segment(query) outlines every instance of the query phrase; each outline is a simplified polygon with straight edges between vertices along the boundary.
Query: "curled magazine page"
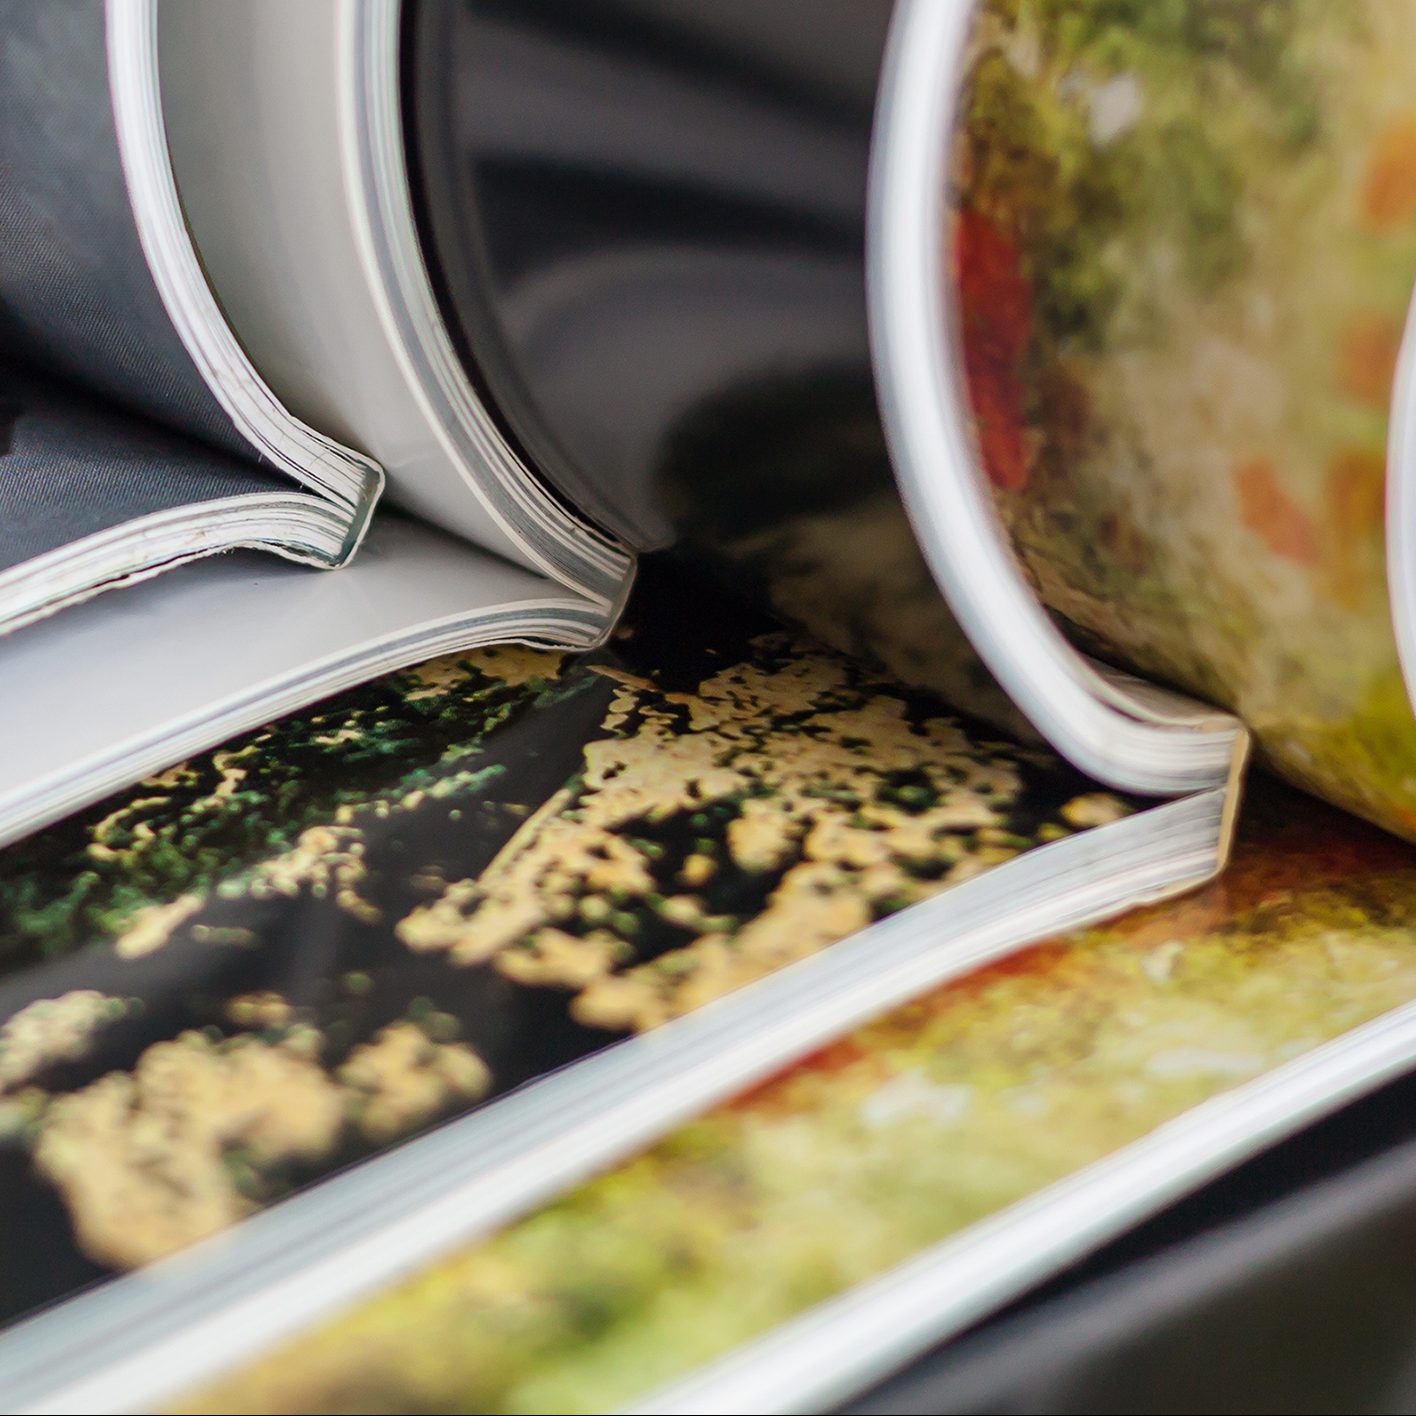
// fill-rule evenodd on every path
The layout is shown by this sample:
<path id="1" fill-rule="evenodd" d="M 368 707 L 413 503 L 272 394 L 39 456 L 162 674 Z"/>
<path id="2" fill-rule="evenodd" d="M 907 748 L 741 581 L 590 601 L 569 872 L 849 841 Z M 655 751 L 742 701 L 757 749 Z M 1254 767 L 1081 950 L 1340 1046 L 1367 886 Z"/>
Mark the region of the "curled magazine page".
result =
<path id="1" fill-rule="evenodd" d="M 148 14 L 170 167 L 189 235 L 236 338 L 277 398 L 307 423 L 376 458 L 387 475 L 389 496 L 408 512 L 594 600 L 608 618 L 633 575 L 630 554 L 580 515 L 575 504 L 552 495 L 501 427 L 471 368 L 465 368 L 449 336 L 423 257 L 406 164 L 403 107 L 422 89 L 422 72 L 406 61 L 401 38 L 405 7 L 397 0 L 350 4 L 328 0 L 292 7 L 277 0 L 252 0 L 237 6 L 198 0 L 158 7 L 155 0 L 132 0 Z"/>
<path id="2" fill-rule="evenodd" d="M 611 653 L 577 658 L 505 648 L 432 662 L 235 741 L 9 850 L 0 887 L 10 952 L 0 993 L 9 1238 L 4 1250 L 12 1317 L 129 1270 L 146 1270 L 137 1291 L 120 1278 L 34 1320 L 75 1358 L 54 1364 L 30 1323 L 0 1340 L 3 1400 L 146 1403 L 133 1383 L 181 1381 L 189 1358 L 219 1367 L 475 1232 L 494 1226 L 885 1008 L 1046 933 L 1197 882 L 1218 868 L 1225 846 L 1224 793 L 1154 808 L 1099 788 L 1043 749 L 1019 746 L 764 619 L 651 574 Z M 252 1322 L 207 1311 L 235 1301 L 266 1313 Z M 39 1394 L 59 1371 L 89 1388 Z M 163 1341 L 186 1354 L 175 1366 L 151 1353 Z M 461 1117 L 400 1148 L 395 1143 L 446 1117 Z M 194 1320 L 226 1335 L 190 1341 Z M 311 1183 L 371 1156 L 327 1185 Z"/>
<path id="3" fill-rule="evenodd" d="M 0 57 L 0 212 L 0 333 L 7 358 L 35 364 L 236 456 L 252 451 L 205 383 L 178 335 L 148 266 L 136 223 L 116 136 L 109 88 L 104 6 L 96 0 L 7 0 L 3 14 L 5 42 Z"/>
<path id="4" fill-rule="evenodd" d="M 360 556 L 338 576 L 318 576 L 251 552 L 184 566 L 125 589 L 16 630 L 4 643 L 5 672 L 31 691 L 0 697 L 0 737 L 19 747 L 0 757 L 0 843 L 10 843 L 239 733 L 379 675 L 448 652 L 504 641 L 586 647 L 603 642 L 606 630 L 599 610 L 538 576 L 502 561 L 470 554 L 464 544 L 415 521 L 392 514 L 381 516 Z"/>
<path id="5" fill-rule="evenodd" d="M 1056 937 L 935 992 L 824 1049 L 750 1093 L 695 1120 L 643 1155 L 485 1243 L 462 1251 L 172 1408 L 184 1411 L 351 1411 L 377 1391 L 382 1410 L 586 1411 L 824 1410 L 905 1356 L 977 1317 L 1213 1173 L 1394 1073 L 1416 1037 L 1416 856 L 1409 847 L 1269 784 L 1253 793 L 1230 871 L 1201 892 L 1077 934 Z M 939 1270 L 902 1308 L 869 1291 L 828 1328 L 822 1302 L 918 1256 Z M 673 1389 L 663 1385 L 757 1337 L 735 1358 Z M 793 1344 L 789 1318 L 817 1324 Z M 1144 1152 L 1174 1135 L 1161 1165 Z M 1122 1166 L 1123 1191 L 1107 1176 L 1105 1161 Z M 1020 1223 L 1031 1200 L 1044 1224 Z"/>
<path id="6" fill-rule="evenodd" d="M 49 381 L 24 377 L 9 369 L 0 369 L 0 518 L 6 530 L 0 541 L 0 577 L 80 540 L 117 527 L 134 518 L 204 502 L 289 491 L 288 483 L 227 453 L 200 447 L 154 423 L 123 418 L 105 403 Z"/>
<path id="7" fill-rule="evenodd" d="M 7 0 L 0 15 L 0 237 L 0 378 L 38 431 L 22 416 L 5 465 L 11 513 L 0 527 L 0 561 L 10 573 L 0 591 L 0 631 L 188 560 L 253 545 L 310 566 L 342 565 L 360 543 L 382 484 L 381 469 L 362 455 L 300 423 L 270 395 L 228 328 L 189 240 L 171 176 L 152 64 L 151 8 L 136 0 Z M 107 456 L 95 453 L 95 420 L 107 420 Z M 49 544 L 32 550 L 38 532 Z"/>
<path id="8" fill-rule="evenodd" d="M 1410 381 L 1393 383 L 1416 275 L 1412 85 L 1416 77 L 1416 8 L 1396 0 L 1272 5 L 1214 39 L 1226 20 L 1206 6 L 1194 21 L 1139 25 L 1091 2 L 1055 9 L 985 1 L 975 7 L 962 53 L 946 259 L 960 376 L 993 502 L 1036 592 L 1082 645 L 1236 711 L 1254 732 L 1263 757 L 1293 782 L 1408 838 L 1416 827 L 1416 723 L 1393 626 L 1410 619 L 1407 567 L 1387 564 L 1403 547 L 1387 505 L 1409 476 L 1409 458 L 1389 427 L 1411 402 Z"/>
<path id="9" fill-rule="evenodd" d="M 1416 1220 L 1416 1151 L 1411 1122 L 1416 1085 L 1408 1074 L 1305 1128 L 1102 1248 L 968 1333 L 949 1339 L 889 1380 L 841 1406 L 853 1416 L 897 1416 L 908 1412 L 1046 1409 L 1058 1416 L 1102 1410 L 1143 1409 L 1152 1392 L 1173 1409 L 1398 1409 L 1411 1404 L 1409 1235 Z M 1269 1346 L 1274 1310 L 1281 1308 L 1290 1342 Z M 1197 1343 L 1211 1358 L 1193 1361 Z"/>
<path id="10" fill-rule="evenodd" d="M 283 548 L 292 559 L 331 563 L 342 557 L 348 541 L 348 519 L 335 507 L 305 493 L 274 471 L 178 434 L 161 424 L 128 416 L 110 404 L 66 385 L 0 368 L 0 636 L 88 599 L 104 589 L 127 585 L 195 559 L 238 548 Z M 20 660 L 7 644 L 6 671 L 14 680 Z"/>
<path id="11" fill-rule="evenodd" d="M 411 10 L 407 51 L 427 80 L 409 109 L 425 244 L 468 356 L 522 445 L 536 450 L 544 476 L 581 495 L 643 549 L 672 545 L 831 641 L 885 659 L 892 674 L 939 689 L 963 707 L 980 677 L 960 664 L 951 612 L 1024 717 L 1079 768 L 1117 788 L 1167 796 L 1212 789 L 1229 778 L 1240 729 L 1228 714 L 1139 697 L 1093 671 L 1048 617 L 1017 566 L 987 497 L 950 358 L 944 235 L 956 55 L 976 16 L 970 5 L 813 4 L 811 21 L 742 4 L 704 11 L 668 0 L 637 0 L 589 23 L 576 8 L 492 2 Z"/>

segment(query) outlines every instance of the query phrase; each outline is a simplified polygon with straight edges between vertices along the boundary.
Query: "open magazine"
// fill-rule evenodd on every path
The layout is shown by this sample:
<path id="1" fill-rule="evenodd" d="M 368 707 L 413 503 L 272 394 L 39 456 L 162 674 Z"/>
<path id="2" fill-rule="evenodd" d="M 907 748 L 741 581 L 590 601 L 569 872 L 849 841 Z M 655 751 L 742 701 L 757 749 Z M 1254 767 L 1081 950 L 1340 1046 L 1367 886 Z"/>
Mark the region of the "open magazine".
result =
<path id="1" fill-rule="evenodd" d="M 12 846 L 7 906 L 18 960 L 0 1058 L 19 1214 L 43 1215 L 69 1257 L 46 1268 L 14 1250 L 14 1316 L 71 1297 L 0 1341 L 5 1399 L 26 1409 L 130 1409 L 168 1398 L 554 1195 L 878 1014 L 1051 934 L 1195 887 L 1225 864 L 1249 740 L 1290 781 L 1405 838 L 1416 834 L 1411 700 L 1405 322 L 1416 266 L 1416 13 L 1399 3 L 1265 6 L 1261 19 L 1205 3 L 1144 25 L 1094 3 L 719 5 L 623 0 L 597 18 L 566 4 L 6 2 L 0 293 L 10 418 L 5 730 L 0 832 Z M 1405 1024 L 1342 1052 L 1342 1030 L 1373 1019 L 1339 990 L 1310 1067 L 1193 1121 L 1186 1164 L 1117 1160 L 1133 1217 L 1251 1146 L 1409 1061 Z M 650 578 L 622 644 L 587 668 L 476 645 L 598 646 L 613 628 L 637 553 L 668 548 L 846 652 L 840 659 L 761 630 L 725 650 L 709 613 Z M 782 1407 L 839 1393 L 948 1327 L 942 1317 L 801 1384 L 800 1355 L 856 1323 L 849 1301 L 783 1331 L 769 1361 Z M 959 1321 L 1106 1234 L 1043 1188 L 1027 1239 L 1053 1233 L 1053 1254 L 968 1288 Z M 692 1410 L 763 1388 L 748 1364 L 664 1398 Z M 252 950 L 308 927 L 328 917 L 278 980 Z M 391 670 L 367 695 L 259 726 Z M 882 1277 L 887 1316 L 914 1302 L 911 1274 Z M 337 971 L 318 941 L 365 931 Z M 957 1245 L 920 1282 L 960 1283 Z"/>
<path id="2" fill-rule="evenodd" d="M 560 506 L 497 435 L 447 343 L 419 257 L 398 129 L 397 6 L 175 6 L 15 1 L 4 6 L 1 228 L 7 452 L 0 603 L 6 681 L 5 732 L 24 746 L 0 767 L 0 836 L 12 838 L 223 737 L 344 685 L 443 650 L 501 639 L 587 645 L 602 637 L 629 580 L 629 555 Z M 348 568 L 329 580 L 240 556 L 189 564 L 238 547 L 256 547 L 305 565 Z"/>
<path id="3" fill-rule="evenodd" d="M 965 1328 L 1166 1202 L 1408 1066 L 1416 1033 L 1416 855 L 1330 810 L 1307 811 L 1270 781 L 1256 789 L 1227 882 L 1022 953 L 1016 960 L 926 995 L 677 1130 L 653 1148 L 479 1243 L 450 1245 L 439 1259 L 173 1403 L 181 1411 L 345 1412 L 375 1393 L 386 1410 L 737 1412 L 835 1410 L 914 1352 Z M 1341 1372 L 1354 1348 L 1338 1346 L 1324 1291 L 1366 1292 L 1365 1260 L 1312 1259 L 1331 1221 L 1319 1196 L 1303 1192 L 1286 1204 L 1295 1269 L 1324 1314 L 1291 1317 L 1271 1292 L 1252 1304 L 1252 1329 L 1227 1306 L 1202 1378 L 1217 1406 L 1232 1398 L 1233 1369 L 1257 1331 L 1320 1329 L 1311 1367 Z M 1066 1330 L 1018 1335 L 1027 1363 L 1002 1378 L 1038 1407 L 1047 1403 L 1049 1366 L 1140 1338 L 1116 1305 Z M 1147 1265 L 1152 1308 L 1200 1301 L 1214 1275 L 1179 1275 L 1163 1261 Z M 1221 1231 L 1227 1271 L 1258 1279 L 1273 1253 Z M 1369 1348 L 1391 1292 L 1357 1305 Z M 1157 1358 L 1153 1344 L 1127 1373 L 1141 1392 Z M 1193 1362 L 1193 1341 L 1179 1335 L 1171 1352 L 1182 1366 Z M 1274 1361 L 1285 1370 L 1309 1365 L 1286 1348 Z M 1398 1193 L 1409 1224 L 1409 1172 Z M 231 1274 L 213 1253 L 208 1277 Z"/>
<path id="4" fill-rule="evenodd" d="M 694 428 L 724 416 L 717 399 L 759 379 L 765 399 L 793 402 L 847 360 L 868 381 L 864 266 L 836 260 L 830 339 L 783 344 L 781 331 L 811 331 L 809 282 L 796 309 L 757 307 L 779 273 L 806 262 L 789 242 L 751 279 L 701 246 L 691 210 L 680 248 L 633 239 L 644 204 L 583 197 L 587 218 L 561 244 L 521 242 L 528 214 L 474 190 L 458 205 L 427 156 L 429 210 L 507 216 L 512 232 L 431 243 L 424 263 L 402 115 L 422 90 L 401 91 L 400 53 L 428 49 L 430 75 L 459 54 L 488 52 L 479 35 L 401 34 L 401 29 L 498 20 L 492 11 L 371 5 L 41 4 L 7 6 L 7 270 L 5 350 L 14 366 L 7 675 L 27 691 L 7 696 L 5 731 L 27 749 L 8 758 L 0 788 L 0 831 L 12 838 L 199 748 L 341 686 L 435 653 L 501 639 L 582 647 L 602 637 L 629 582 L 630 550 L 569 512 L 565 498 L 589 484 L 638 547 L 657 543 L 648 503 L 675 479 Z M 986 542 L 954 521 L 957 545 L 925 547 L 947 583 L 1034 617 L 1032 627 L 977 626 L 1007 689 L 1053 701 L 1063 746 L 1096 771 L 1078 739 L 1103 735 L 1117 786 L 1177 792 L 1222 789 L 1236 754 L 1237 726 L 1221 714 L 1104 685 L 1043 622 L 995 535 L 993 561 L 964 564 Z M 444 297 L 457 322 L 445 325 L 437 294 L 469 283 L 453 257 L 479 250 L 519 252 L 525 275 L 477 321 L 477 301 Z M 865 222 L 865 142 L 834 139 L 827 154 L 856 164 L 829 177 L 838 222 L 848 197 Z M 528 406 L 581 474 L 534 473 L 520 454 Z M 187 564 L 244 545 L 348 572 L 323 578 L 237 557 Z M 580 181 L 620 180 L 614 157 L 590 146 Z M 517 188 L 538 204 L 536 172 L 565 167 L 546 132 L 551 149 Z M 747 217 L 718 225 L 719 240 L 753 252 Z M 535 123 L 585 128 L 572 111 L 535 105 Z M 810 148 L 809 124 L 777 122 L 778 140 Z M 451 97 L 438 108 L 450 133 L 474 140 Z M 535 152 L 535 140 L 494 128 L 491 142 Z M 694 335 L 690 316 L 714 311 L 723 332 Z M 935 468 L 928 478 L 968 485 L 967 466 Z M 516 375 L 526 395 L 483 400 Z M 621 414 L 627 395 L 641 403 L 638 427 Z M 1213 796 L 1196 809 L 1218 823 Z M 639 377 L 646 355 L 664 373 Z"/>

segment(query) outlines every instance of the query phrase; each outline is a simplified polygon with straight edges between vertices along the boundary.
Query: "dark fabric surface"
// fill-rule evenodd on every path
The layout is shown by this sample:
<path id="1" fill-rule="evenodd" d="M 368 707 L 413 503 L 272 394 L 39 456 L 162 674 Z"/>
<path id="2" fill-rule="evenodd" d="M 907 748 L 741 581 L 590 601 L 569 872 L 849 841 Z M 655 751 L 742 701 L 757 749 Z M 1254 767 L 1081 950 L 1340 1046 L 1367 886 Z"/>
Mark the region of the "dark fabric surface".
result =
<path id="1" fill-rule="evenodd" d="M 166 314 L 143 255 L 123 176 L 108 87 L 103 0 L 0 0 L 0 352 L 11 361 L 39 365 L 232 453 L 254 456 L 206 387 Z"/>
<path id="2" fill-rule="evenodd" d="M 291 490 L 283 479 L 148 421 L 114 411 L 109 405 L 79 395 L 69 388 L 7 373 L 0 367 L 0 571 L 83 537 L 155 511 L 238 494 Z"/>
<path id="3" fill-rule="evenodd" d="M 1344 1111 L 1204 1190 L 992 1320 L 930 1354 L 845 1409 L 866 1416 L 888 1413 L 1279 1412 L 1405 1412 L 1416 1408 L 1416 1079 L 1407 1079 Z"/>

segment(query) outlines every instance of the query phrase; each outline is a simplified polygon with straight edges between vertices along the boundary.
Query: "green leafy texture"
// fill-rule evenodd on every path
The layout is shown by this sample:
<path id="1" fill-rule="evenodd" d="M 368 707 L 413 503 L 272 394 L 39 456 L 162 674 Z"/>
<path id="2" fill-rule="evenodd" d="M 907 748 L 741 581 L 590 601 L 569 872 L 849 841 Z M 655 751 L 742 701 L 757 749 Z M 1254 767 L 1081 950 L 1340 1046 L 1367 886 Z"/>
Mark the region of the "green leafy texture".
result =
<path id="1" fill-rule="evenodd" d="M 288 847 L 308 825 L 332 819 L 340 808 L 430 788 L 446 789 L 456 769 L 474 770 L 484 738 L 501 724 L 536 702 L 577 691 L 593 680 L 581 670 L 561 682 L 543 678 L 510 685 L 469 658 L 456 663 L 444 688 L 420 689 L 418 670 L 395 675 L 240 738 L 5 851 L 0 886 L 0 945 L 8 962 L 59 954 L 117 935 L 136 910 L 227 879 Z"/>

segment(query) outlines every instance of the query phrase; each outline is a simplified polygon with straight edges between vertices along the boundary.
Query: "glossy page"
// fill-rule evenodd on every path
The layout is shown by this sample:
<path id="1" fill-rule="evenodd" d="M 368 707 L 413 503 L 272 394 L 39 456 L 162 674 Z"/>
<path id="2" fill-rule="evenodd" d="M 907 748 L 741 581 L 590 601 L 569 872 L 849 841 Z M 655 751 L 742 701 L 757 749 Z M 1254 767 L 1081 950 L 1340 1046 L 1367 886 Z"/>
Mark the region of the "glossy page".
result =
<path id="1" fill-rule="evenodd" d="M 250 448 L 208 389 L 171 322 L 150 272 L 132 212 L 115 127 L 109 86 L 104 7 L 100 0 L 4 0 L 0 14 L 0 251 L 0 352 L 7 360 L 33 363 L 235 455 L 250 456 Z"/>
<path id="2" fill-rule="evenodd" d="M 1274 764 L 1294 781 L 1407 836 L 1416 817 L 1416 724 L 1397 657 L 1385 556 L 1389 410 L 1416 265 L 1412 88 L 1416 75 L 1416 8 L 1400 0 L 1334 6 L 1298 0 L 1252 8 L 1210 3 L 1165 9 L 984 0 L 973 19 L 949 192 L 954 208 L 951 297 L 978 451 L 1004 521 L 1040 596 L 1086 645 L 1237 711 Z"/>
<path id="3" fill-rule="evenodd" d="M 0 843 L 14 841 L 223 739 L 379 674 L 454 649 L 511 639 L 582 646 L 600 642 L 607 630 L 602 617 L 583 601 L 560 594 L 551 582 L 471 549 L 423 524 L 392 514 L 381 517 L 360 557 L 339 576 L 314 575 L 257 553 L 230 555 L 180 567 L 17 629 L 3 640 L 5 680 L 25 688 L 0 697 L 0 737 L 13 746 L 0 760 Z"/>
<path id="4" fill-rule="evenodd" d="M 567 1 L 410 3 L 405 6 L 404 49 L 418 80 L 406 94 L 409 167 L 428 267 L 466 367 L 510 438 L 563 494 L 640 549 L 665 545 L 832 645 L 994 721 L 1025 732 L 1022 720 L 978 666 L 921 557 L 895 487 L 874 400 L 866 314 L 865 220 L 871 113 L 890 4 L 805 0 L 784 11 L 735 0 L 706 9 L 676 0 L 625 0 L 588 10 Z"/>
<path id="5" fill-rule="evenodd" d="M 647 1153 L 484 1243 L 459 1253 L 175 1408 L 187 1411 L 391 1411 L 603 1411 L 644 1399 L 647 1410 L 820 1410 L 819 1394 L 782 1405 L 760 1371 L 748 1394 L 723 1386 L 685 1399 L 652 1391 L 952 1236 L 965 1240 L 993 1215 L 1007 1225 L 1011 1207 L 1128 1150 L 1211 1101 L 1240 1096 L 1372 1020 L 1410 1015 L 1416 996 L 1416 854 L 1408 847 L 1268 783 L 1256 796 L 1231 869 L 1220 882 L 1183 900 L 1130 914 L 1115 924 L 1054 939 L 946 988 L 835 1044 L 748 1095 L 704 1115 Z M 817 1371 L 867 1350 L 881 1336 L 859 1316 L 850 1333 L 809 1350 Z M 962 1280 L 933 1304 L 938 1338 L 972 1297 Z M 1012 1290 L 1033 1284 L 1048 1271 L 1040 1259 Z M 1251 1153 L 1266 1143 L 1257 1131 L 1244 1142 Z M 1187 1189 L 1183 1165 L 1166 1183 Z M 1006 1270 L 1008 1247 L 1000 1241 L 996 1268 Z M 1160 1202 L 1139 1195 L 1133 1215 Z M 929 1303 L 910 1315 L 930 1323 Z"/>
<path id="6" fill-rule="evenodd" d="M 845 1409 L 857 1416 L 908 1416 L 923 1412 L 1048 1410 L 1056 1416 L 1103 1411 L 1247 1410 L 1400 1411 L 1412 1404 L 1411 1313 L 1416 1277 L 1408 1261 L 1416 1219 L 1416 1147 L 1412 1122 L 1416 1085 L 1408 1076 L 1274 1148 L 1114 1243 L 971 1333 L 945 1344 Z"/>
<path id="7" fill-rule="evenodd" d="M 250 494 L 289 492 L 288 482 L 231 454 L 181 435 L 157 423 L 125 415 L 109 405 L 65 386 L 0 369 L 0 573 L 93 535 L 157 512 Z"/>
<path id="8" fill-rule="evenodd" d="M 465 362 L 511 437 L 552 485 L 639 550 L 708 531 L 701 516 L 750 517 L 734 454 L 764 430 L 779 448 L 817 423 L 866 422 L 857 447 L 873 436 L 863 265 L 866 171 L 875 80 L 891 7 L 885 0 L 801 0 L 789 10 L 730 0 L 706 8 L 673 0 L 617 0 L 591 8 L 564 1 L 413 3 L 405 7 L 404 48 L 417 82 L 406 95 L 410 166 L 428 262 Z M 839 490 L 828 469 L 818 469 L 817 487 L 790 478 L 785 464 L 750 489 L 814 502 Z M 853 483 L 889 484 L 876 428 L 871 456 L 855 460 Z"/>
<path id="9" fill-rule="evenodd" d="M 0 983 L 5 1285 L 11 1316 L 200 1240 L 313 1180 L 625 1036 L 646 1031 L 947 888 L 1132 811 L 1045 753 L 1014 747 L 766 621 L 651 576 L 612 652 L 579 659 L 506 647 L 432 662 L 230 743 L 7 851 L 0 888 L 7 956 Z"/>

